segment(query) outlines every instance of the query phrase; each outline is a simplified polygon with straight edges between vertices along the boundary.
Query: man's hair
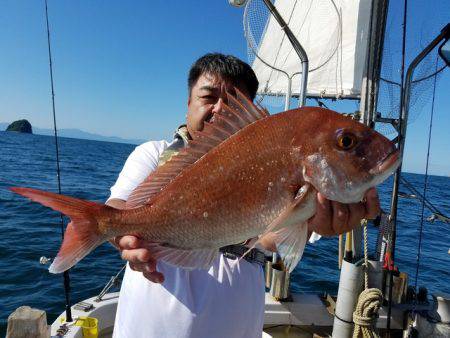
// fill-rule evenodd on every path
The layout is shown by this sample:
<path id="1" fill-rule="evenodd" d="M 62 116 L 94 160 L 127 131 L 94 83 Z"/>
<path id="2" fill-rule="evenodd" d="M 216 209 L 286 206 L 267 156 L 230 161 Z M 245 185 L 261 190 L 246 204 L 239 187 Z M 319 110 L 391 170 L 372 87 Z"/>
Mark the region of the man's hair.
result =
<path id="1" fill-rule="evenodd" d="M 196 84 L 199 77 L 203 74 L 209 74 L 221 77 L 225 80 L 230 81 L 233 85 L 238 86 L 244 84 L 252 100 L 255 98 L 259 83 L 255 74 L 251 67 L 246 63 L 239 59 L 231 55 L 226 55 L 218 53 L 208 53 L 197 60 L 191 67 L 188 78 L 188 92 L 190 97 L 193 86 Z"/>

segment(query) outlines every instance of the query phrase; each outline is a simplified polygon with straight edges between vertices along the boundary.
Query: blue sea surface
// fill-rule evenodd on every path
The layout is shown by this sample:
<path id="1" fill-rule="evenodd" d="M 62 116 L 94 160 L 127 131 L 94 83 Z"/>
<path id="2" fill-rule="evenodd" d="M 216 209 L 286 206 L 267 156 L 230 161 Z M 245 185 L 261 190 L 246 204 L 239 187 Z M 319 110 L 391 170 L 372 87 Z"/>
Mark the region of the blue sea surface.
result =
<path id="1" fill-rule="evenodd" d="M 64 310 L 65 301 L 62 274 L 55 275 L 48 272 L 48 266 L 40 265 L 39 260 L 41 256 L 54 257 L 59 249 L 61 238 L 59 214 L 36 203 L 31 202 L 9 191 L 9 186 L 25 186 L 57 192 L 57 182 L 54 138 L 47 136 L 0 132 L 0 228 L 3 238 L 0 242 L 0 336 L 5 336 L 7 316 L 20 305 L 27 305 L 45 310 L 50 323 Z M 114 183 L 127 157 L 135 146 L 124 144 L 65 138 L 59 138 L 62 193 L 103 203 L 109 197 L 109 189 Z M 291 277 L 292 292 L 337 292 L 339 273 L 337 259 L 338 246 L 336 238 L 325 238 L 312 245 L 307 245 L 303 259 Z M 450 256 L 448 252 L 450 245 L 449 225 L 438 221 L 431 223 L 424 221 L 422 251 L 418 281 L 419 286 L 426 286 L 430 293 L 437 291 L 450 293 Z M 110 244 L 105 243 L 70 270 L 72 304 L 99 293 L 108 280 L 120 270 L 124 263 L 117 252 Z M 412 281 L 415 277 L 421 206 L 417 199 L 401 199 L 399 205 L 396 263 L 400 270 L 407 272 Z M 430 176 L 427 198 L 446 215 L 450 215 L 450 177 Z M 388 210 L 392 183 L 390 179 L 379 187 L 382 206 Z M 425 176 L 405 173 L 404 177 L 421 192 Z M 369 228 L 370 251 L 374 251 L 377 229 L 373 227 Z M 431 213 L 426 210 L 425 217 Z M 401 191 L 408 191 L 402 186 Z"/>

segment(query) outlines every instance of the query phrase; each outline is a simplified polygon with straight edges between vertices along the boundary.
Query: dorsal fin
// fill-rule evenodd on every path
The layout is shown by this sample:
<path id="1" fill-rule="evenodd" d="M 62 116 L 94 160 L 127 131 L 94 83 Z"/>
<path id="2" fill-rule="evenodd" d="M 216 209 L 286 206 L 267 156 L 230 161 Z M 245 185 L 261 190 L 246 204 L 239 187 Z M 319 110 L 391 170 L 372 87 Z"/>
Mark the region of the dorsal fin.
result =
<path id="1" fill-rule="evenodd" d="M 267 111 L 256 106 L 243 94 L 235 87 L 236 97 L 227 93 L 228 100 L 228 104 L 224 104 L 223 111 L 214 115 L 214 123 L 204 122 L 204 127 L 202 131 L 193 132 L 193 140 L 189 140 L 187 147 L 183 148 L 179 153 L 174 155 L 162 165 L 149 175 L 132 193 L 129 197 L 126 203 L 126 208 L 129 209 L 138 207 L 148 203 L 153 198 L 182 171 L 195 162 L 212 149 L 234 134 L 248 125 L 269 115 Z"/>

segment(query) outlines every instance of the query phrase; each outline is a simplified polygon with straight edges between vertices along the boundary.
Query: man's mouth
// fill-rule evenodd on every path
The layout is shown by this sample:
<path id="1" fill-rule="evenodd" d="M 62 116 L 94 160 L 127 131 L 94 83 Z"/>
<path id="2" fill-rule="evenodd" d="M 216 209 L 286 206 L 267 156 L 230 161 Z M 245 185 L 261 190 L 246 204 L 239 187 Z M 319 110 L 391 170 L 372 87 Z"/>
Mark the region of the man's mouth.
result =
<path id="1" fill-rule="evenodd" d="M 214 121 L 214 115 L 215 114 L 211 113 L 206 117 L 205 121 L 211 123 L 215 122 Z"/>

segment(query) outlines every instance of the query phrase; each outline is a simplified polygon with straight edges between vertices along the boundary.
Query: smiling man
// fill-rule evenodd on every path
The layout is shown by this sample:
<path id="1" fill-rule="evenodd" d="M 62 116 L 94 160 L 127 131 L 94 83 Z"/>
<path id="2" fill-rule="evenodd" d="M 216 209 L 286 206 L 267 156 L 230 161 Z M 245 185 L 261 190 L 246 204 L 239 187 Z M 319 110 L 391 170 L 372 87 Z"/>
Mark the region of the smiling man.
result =
<path id="1" fill-rule="evenodd" d="M 254 249 L 253 253 L 237 263 L 231 256 L 239 256 L 248 249 L 242 243 L 224 248 L 208 270 L 184 270 L 154 260 L 146 242 L 134 236 L 125 236 L 114 240 L 124 258 L 128 263 L 121 289 L 113 337 L 178 337 L 261 337 L 264 314 L 264 286 L 261 253 Z M 187 124 L 178 129 L 172 142 L 162 141 L 151 141 L 138 146 L 129 157 L 112 190 L 107 205 L 122 209 L 131 192 L 154 170 L 187 144 L 193 131 L 202 131 L 205 120 L 214 123 L 214 114 L 221 111 L 227 100 L 227 92 L 233 94 L 235 86 L 253 101 L 258 87 L 256 76 L 249 65 L 234 57 L 215 53 L 203 56 L 194 63 L 189 73 L 188 82 Z M 348 205 L 328 201 L 319 194 L 316 214 L 308 223 L 309 230 L 326 236 L 344 232 L 356 226 L 363 217 L 372 218 L 379 212 L 377 193 L 372 189 L 367 196 L 367 202 Z M 274 249 L 273 241 L 268 235 L 262 243 L 268 249 Z"/>

